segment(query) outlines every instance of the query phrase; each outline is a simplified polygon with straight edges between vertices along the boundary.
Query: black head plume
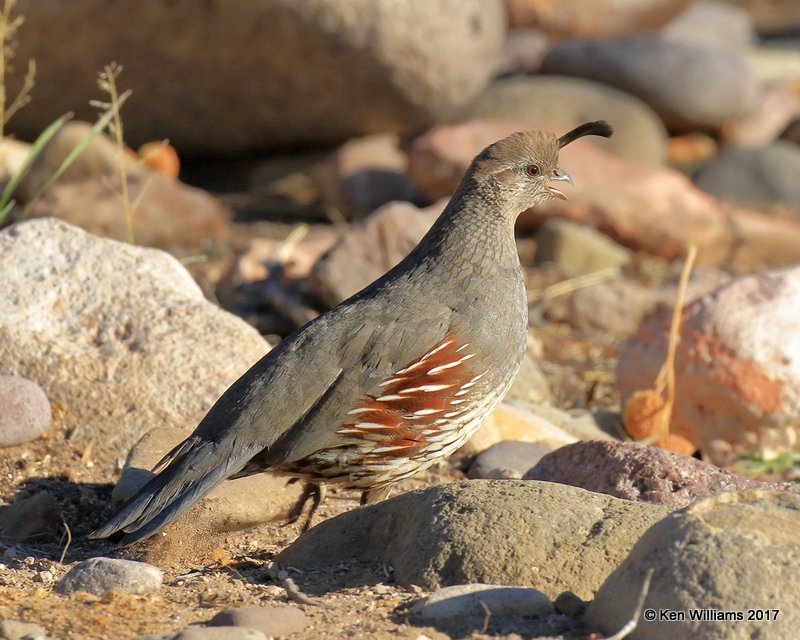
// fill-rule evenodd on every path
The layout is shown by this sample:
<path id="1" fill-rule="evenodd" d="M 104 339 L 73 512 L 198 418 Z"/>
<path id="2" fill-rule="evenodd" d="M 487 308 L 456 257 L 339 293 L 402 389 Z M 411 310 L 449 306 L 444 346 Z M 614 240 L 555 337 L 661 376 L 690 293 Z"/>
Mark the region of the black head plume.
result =
<path id="1" fill-rule="evenodd" d="M 577 139 L 589 135 L 595 135 L 610 138 L 613 134 L 613 129 L 605 120 L 599 120 L 585 123 L 562 135 L 558 140 L 559 148 L 563 147 Z"/>

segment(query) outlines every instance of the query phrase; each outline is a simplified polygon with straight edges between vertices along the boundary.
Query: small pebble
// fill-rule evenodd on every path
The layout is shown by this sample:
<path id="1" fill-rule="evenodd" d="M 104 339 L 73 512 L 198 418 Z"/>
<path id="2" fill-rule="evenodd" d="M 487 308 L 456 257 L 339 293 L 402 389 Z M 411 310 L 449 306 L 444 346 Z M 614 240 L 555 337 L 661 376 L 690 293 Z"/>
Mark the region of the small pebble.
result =
<path id="1" fill-rule="evenodd" d="M 0 414 L 0 446 L 6 446 L 17 445 L 37 439 L 47 430 L 51 423 L 52 416 L 50 403 L 45 393 L 38 384 L 25 378 L 8 375 L 0 375 L 0 407 L 4 407 Z"/>
<path id="2" fill-rule="evenodd" d="M 117 559 L 103 558 L 92 558 L 74 566 L 58 584 L 56 588 L 58 592 L 68 594 L 81 590 L 101 597 L 110 592 L 132 594 L 143 594 L 154 593 L 160 589 L 163 579 L 163 575 L 160 569 L 146 563 Z"/>

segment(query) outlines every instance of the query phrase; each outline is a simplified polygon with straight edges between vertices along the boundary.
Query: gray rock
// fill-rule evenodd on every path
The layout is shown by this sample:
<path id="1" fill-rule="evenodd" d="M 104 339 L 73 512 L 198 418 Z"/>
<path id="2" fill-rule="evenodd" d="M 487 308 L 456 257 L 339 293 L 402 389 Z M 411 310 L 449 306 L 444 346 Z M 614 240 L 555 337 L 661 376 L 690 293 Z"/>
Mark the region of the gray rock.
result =
<path id="1" fill-rule="evenodd" d="M 97 557 L 79 563 L 70 569 L 57 585 L 56 589 L 59 593 L 68 594 L 81 591 L 93 594 L 101 597 L 110 592 L 129 594 L 147 594 L 157 592 L 161 587 L 163 579 L 162 571 L 156 567 L 146 563 L 127 560 Z"/>
<path id="2" fill-rule="evenodd" d="M 46 640 L 46 632 L 42 627 L 36 624 L 13 620 L 0 620 L 0 640 Z"/>
<path id="3" fill-rule="evenodd" d="M 702 190 L 721 199 L 735 204 L 748 205 L 782 204 L 800 210 L 800 182 L 796 179 L 800 172 L 800 147 L 790 142 L 779 140 L 767 146 L 756 148 L 742 148 L 730 147 L 721 152 L 713 162 L 702 169 L 695 178 L 694 182 Z"/>
<path id="4" fill-rule="evenodd" d="M 478 455 L 471 465 L 467 474 L 470 479 L 487 479 L 520 478 L 545 455 L 551 452 L 552 448 L 543 443 L 535 443 L 519 441 L 505 440 L 493 445 Z"/>
<path id="5" fill-rule="evenodd" d="M 631 261 L 631 251 L 623 247 L 593 228 L 560 219 L 548 219 L 536 235 L 537 249 L 535 258 L 537 262 L 551 262 L 567 275 L 575 276 L 610 268 L 621 268 Z"/>
<path id="6" fill-rule="evenodd" d="M 262 606 L 249 606 L 223 610 L 213 617 L 209 624 L 215 626 L 245 627 L 258 630 L 267 637 L 286 636 L 300 632 L 307 626 L 307 615 L 297 607 L 264 605 Z"/>
<path id="7" fill-rule="evenodd" d="M 524 479 L 560 483 L 620 498 L 663 505 L 673 509 L 685 507 L 698 499 L 728 491 L 748 489 L 765 489 L 800 493 L 800 483 L 766 483 L 739 476 L 697 459 L 655 447 L 629 442 L 589 441 L 567 445 L 545 456 L 524 475 Z"/>
<path id="8" fill-rule="evenodd" d="M 545 618 L 553 613 L 553 607 L 548 598 L 541 592 L 531 588 L 500 586 L 475 583 L 445 587 L 437 590 L 427 598 L 416 603 L 412 609 L 412 615 L 416 616 L 421 623 L 441 628 L 465 631 L 469 629 L 475 631 L 482 630 L 486 621 L 505 628 L 512 623 L 514 618 Z"/>
<path id="9" fill-rule="evenodd" d="M 605 83 L 628 92 L 642 100 L 655 110 L 669 127 L 677 129 L 716 128 L 728 120 L 746 112 L 754 106 L 760 90 L 758 82 L 742 58 L 727 52 L 717 51 L 651 36 L 641 36 L 610 41 L 565 41 L 554 46 L 542 62 L 542 72 L 580 77 Z"/>
<path id="10" fill-rule="evenodd" d="M 37 380 L 52 401 L 65 405 L 64 428 L 72 431 L 71 442 L 80 447 L 92 439 L 97 456 L 114 460 L 154 424 L 179 429 L 195 426 L 222 392 L 270 348 L 254 328 L 207 301 L 199 287 L 178 260 L 163 252 L 97 238 L 57 220 L 45 219 L 16 224 L 0 232 L 0 270 L 3 274 L 3 294 L 0 298 L 0 369 Z"/>
<path id="11" fill-rule="evenodd" d="M 662 286 L 650 286 L 640 281 L 624 277 L 620 277 L 581 288 L 573 292 L 569 299 L 569 316 L 571 324 L 579 329 L 600 331 L 622 338 L 626 338 L 632 335 L 649 315 L 662 309 L 672 309 L 676 298 L 677 280 Z M 727 273 L 717 269 L 697 267 L 693 271 L 688 284 L 684 300 L 686 305 L 730 281 L 732 277 Z M 598 313 L 598 309 L 602 309 L 602 313 Z"/>
<path id="12" fill-rule="evenodd" d="M 278 556 L 276 561 L 302 570 L 371 562 L 378 570 L 382 562 L 393 566 L 396 580 L 403 585 L 415 584 L 428 588 L 473 582 L 503 585 L 523 585 L 538 589 L 551 598 L 568 589 L 583 597 L 590 597 L 609 573 L 616 567 L 645 529 L 668 513 L 667 508 L 620 500 L 557 484 L 506 480 L 474 480 L 426 488 L 336 516 L 312 528 Z"/>
<path id="13" fill-rule="evenodd" d="M 622 564 L 608 578 L 587 610 L 587 624 L 608 634 L 619 630 L 630 617 L 648 570 L 655 570 L 644 608 L 670 611 L 741 612 L 743 620 L 718 620 L 711 618 L 701 621 L 686 621 L 640 620 L 633 638 L 644 640 L 668 638 L 679 640 L 700 638 L 711 640 L 758 638 L 785 640 L 797 638 L 800 615 L 797 605 L 797 594 L 800 589 L 800 543 L 796 534 L 800 526 L 800 496 L 756 491 L 722 494 L 699 502 L 662 520 L 645 533 Z M 748 620 L 748 610 L 759 610 L 762 615 L 779 613 L 775 619 Z"/>
<path id="14" fill-rule="evenodd" d="M 0 537 L 15 541 L 28 541 L 55 538 L 61 523 L 62 519 L 58 503 L 52 495 L 46 492 L 41 492 L 17 501 L 10 505 L 0 509 Z"/>
<path id="15" fill-rule="evenodd" d="M 47 430 L 51 423 L 52 418 L 51 407 L 47 396 L 38 384 L 30 380 L 18 376 L 8 375 L 0 375 L 0 405 L 2 409 L 0 413 L 0 447 L 15 445 L 37 439 Z"/>
<path id="16" fill-rule="evenodd" d="M 540 340 L 529 333 L 527 349 L 518 373 L 504 399 L 508 401 L 517 401 L 527 404 L 552 404 L 553 398 L 548 379 L 539 365 L 542 353 L 542 346 Z"/>
<path id="17" fill-rule="evenodd" d="M 350 227 L 345 235 L 315 264 L 311 278 L 312 286 L 319 297 L 332 306 L 355 294 L 401 261 L 420 241 L 444 208 L 444 203 L 438 203 L 422 210 L 407 202 L 392 202 L 378 209 L 361 222 Z"/>
<path id="18" fill-rule="evenodd" d="M 666 156 L 666 130 L 657 115 L 641 100 L 603 84 L 577 78 L 549 76 L 515 77 L 496 80 L 460 116 L 459 120 L 482 118 L 517 121 L 557 132 L 567 131 L 589 120 L 603 118 L 615 126 L 615 135 L 611 138 L 586 138 L 590 142 L 609 152 L 637 163 L 662 164 Z"/>
<path id="19" fill-rule="evenodd" d="M 755 44 L 757 37 L 750 16 L 744 11 L 728 3 L 717 0 L 702 0 L 694 2 L 661 30 L 662 36 L 669 40 L 735 52 L 743 51 Z"/>
<path id="20" fill-rule="evenodd" d="M 359 134 L 419 130 L 446 116 L 480 91 L 491 74 L 505 35 L 505 13 L 502 0 L 432 0 L 425 2 L 354 0 L 231 0 L 221 5 L 189 2 L 157 3 L 143 13 L 137 0 L 122 0 L 110 13 L 104 0 L 86 0 L 76 3 L 43 4 L 34 0 L 18 2 L 18 13 L 26 18 L 25 35 L 19 39 L 15 81 L 25 69 L 28 58 L 37 59 L 37 109 L 22 109 L 14 119 L 15 131 L 33 138 L 59 115 L 74 109 L 80 119 L 93 119 L 96 110 L 87 104 L 89 97 L 99 97 L 96 82 L 97 70 L 115 59 L 125 66 L 119 85 L 151 100 L 132 100 L 124 106 L 125 135 L 134 146 L 167 137 L 180 152 L 193 156 L 232 155 L 246 150 L 340 142 Z M 214 78 L 215 90 L 204 95 L 196 90 L 209 78 Z M 174 32 L 175 25 L 181 25 L 179 38 L 153 38 L 153 34 Z M 55 51 L 52 42 L 70 43 Z"/>

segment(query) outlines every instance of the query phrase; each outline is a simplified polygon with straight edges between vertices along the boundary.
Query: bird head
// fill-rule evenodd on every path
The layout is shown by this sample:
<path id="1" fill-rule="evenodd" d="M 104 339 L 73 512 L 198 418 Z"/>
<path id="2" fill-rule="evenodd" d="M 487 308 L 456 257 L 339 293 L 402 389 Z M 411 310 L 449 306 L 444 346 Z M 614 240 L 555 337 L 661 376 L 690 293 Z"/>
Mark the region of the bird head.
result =
<path id="1" fill-rule="evenodd" d="M 486 148 L 475 160 L 473 179 L 492 192 L 508 206 L 517 213 L 533 206 L 554 198 L 567 200 L 565 194 L 554 186 L 554 182 L 572 182 L 568 173 L 558 167 L 558 155 L 561 148 L 578 138 L 588 135 L 610 137 L 614 131 L 606 121 L 595 121 L 583 124 L 557 138 L 553 133 L 539 131 L 525 131 L 515 133 Z"/>

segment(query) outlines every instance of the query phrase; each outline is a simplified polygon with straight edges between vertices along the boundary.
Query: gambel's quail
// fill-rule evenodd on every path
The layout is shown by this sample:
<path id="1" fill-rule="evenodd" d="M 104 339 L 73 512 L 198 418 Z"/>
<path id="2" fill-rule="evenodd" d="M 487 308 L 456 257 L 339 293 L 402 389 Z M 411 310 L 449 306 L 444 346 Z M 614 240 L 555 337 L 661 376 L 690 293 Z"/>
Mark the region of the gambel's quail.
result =
<path id="1" fill-rule="evenodd" d="M 401 263 L 359 293 L 300 328 L 260 360 L 220 397 L 193 433 L 154 468 L 157 473 L 109 522 L 92 533 L 94 539 L 118 534 L 124 544 L 152 536 L 225 480 L 268 471 L 304 480 L 309 490 L 294 511 L 296 517 L 312 492 L 318 505 L 322 483 L 362 491 L 362 504 L 384 499 L 394 485 L 456 451 L 477 429 L 512 384 L 525 351 L 528 319 L 526 298 L 514 236 L 514 223 L 519 213 L 551 198 L 566 198 L 551 182 L 572 180 L 557 164 L 559 148 L 584 135 L 611 136 L 612 128 L 602 120 L 582 125 L 560 137 L 540 131 L 518 132 L 486 148 L 474 159 L 446 208 L 421 242 Z"/>

